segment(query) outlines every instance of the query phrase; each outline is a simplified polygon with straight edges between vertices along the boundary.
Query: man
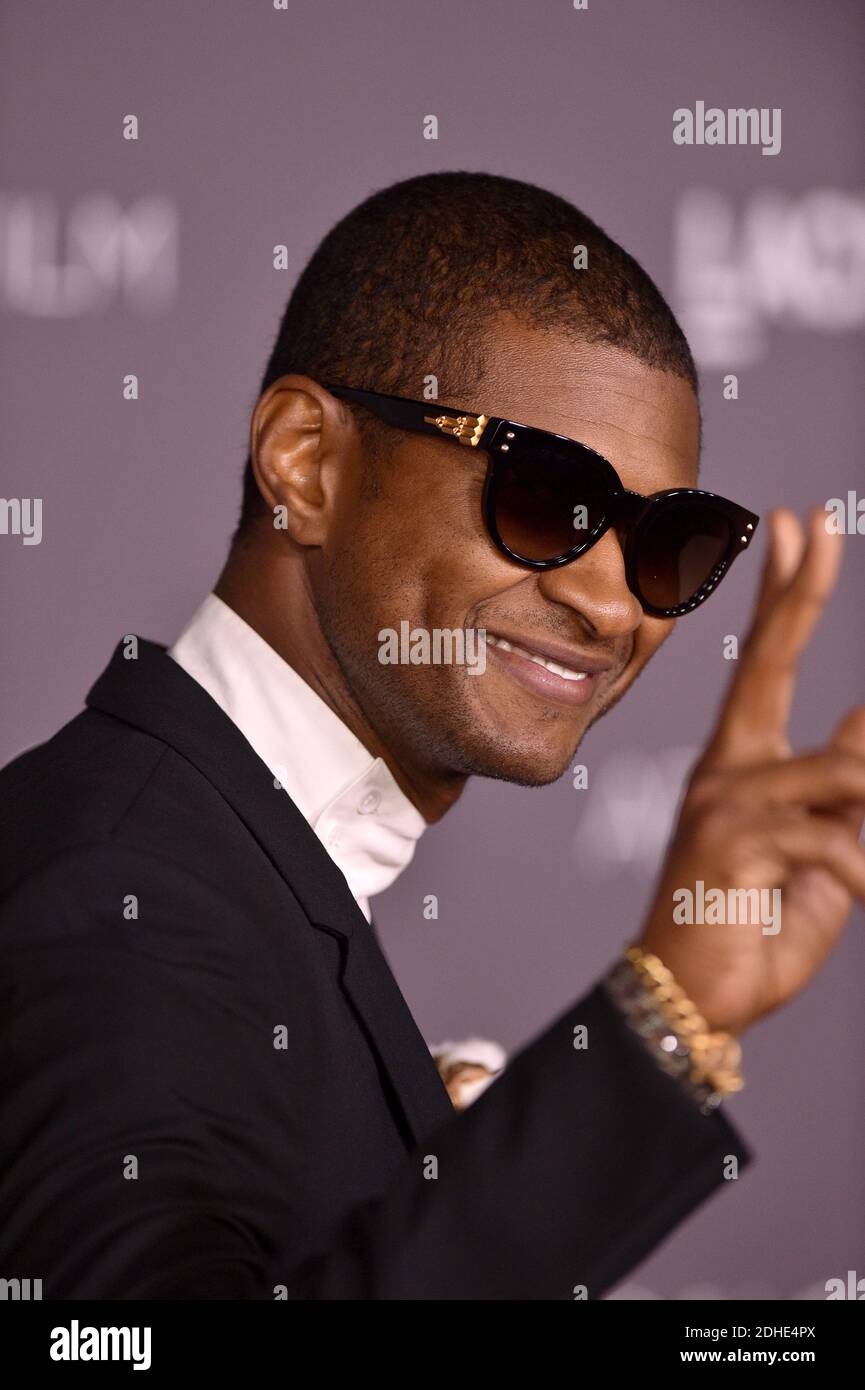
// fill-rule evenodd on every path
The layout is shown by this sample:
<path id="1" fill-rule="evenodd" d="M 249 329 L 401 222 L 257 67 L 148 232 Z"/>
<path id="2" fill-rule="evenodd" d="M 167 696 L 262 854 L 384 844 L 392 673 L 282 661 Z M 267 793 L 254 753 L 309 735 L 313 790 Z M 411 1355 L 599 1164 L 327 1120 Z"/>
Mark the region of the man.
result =
<path id="1" fill-rule="evenodd" d="M 739 1039 L 750 1025 L 801 989 L 833 945 L 865 880 L 858 830 L 865 808 L 865 710 L 849 715 L 826 750 L 793 758 L 785 737 L 795 664 L 835 579 L 838 543 L 814 518 L 806 539 L 792 513 L 777 514 L 754 627 L 719 723 L 692 779 L 654 901 L 630 934 L 635 948 L 516 1058 L 471 1107 L 458 1115 L 376 942 L 369 902 L 406 864 L 425 825 L 442 817 L 472 774 L 537 785 L 560 777 L 589 726 L 622 696 L 682 616 L 701 604 L 754 534 L 756 514 L 696 487 L 700 426 L 693 361 L 671 311 L 641 268 L 575 207 L 530 185 L 479 174 L 433 174 L 387 188 L 349 214 L 319 246 L 290 300 L 253 415 L 241 525 L 216 588 L 171 650 L 126 637 L 73 723 L 3 773 L 0 1262 L 57 1298 L 599 1298 L 749 1155 L 722 1108 L 740 1082 Z M 699 881 L 730 895 L 782 890 L 783 932 L 768 935 L 750 920 L 694 934 L 674 922 L 674 893 Z M 475 635 L 484 661 L 382 661 L 384 635 L 406 621 L 412 633 Z M 586 246 L 587 268 L 574 269 L 574 247 Z"/>

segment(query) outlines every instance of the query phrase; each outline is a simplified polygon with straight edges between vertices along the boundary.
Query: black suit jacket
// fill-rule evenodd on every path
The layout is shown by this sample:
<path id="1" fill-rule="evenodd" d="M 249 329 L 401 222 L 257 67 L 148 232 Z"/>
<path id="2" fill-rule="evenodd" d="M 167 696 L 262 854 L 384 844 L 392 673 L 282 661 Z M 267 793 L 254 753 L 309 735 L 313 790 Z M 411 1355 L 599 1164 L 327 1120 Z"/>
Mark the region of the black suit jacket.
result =
<path id="1" fill-rule="evenodd" d="M 457 1115 L 372 931 L 321 843 L 249 744 L 206 692 L 156 644 L 140 641 L 138 659 L 125 659 L 123 643 L 88 696 L 86 709 L 47 743 L 15 760 L 0 776 L 0 1275 L 42 1279 L 45 1298 L 572 1299 L 577 1285 L 596 1298 L 624 1275 L 722 1181 L 726 1155 L 750 1156 L 722 1114 L 704 1116 L 687 1093 L 662 1072 L 598 985 L 521 1052 L 475 1105 Z M 588 1048 L 573 1048 L 575 1025 L 588 1025 Z"/>

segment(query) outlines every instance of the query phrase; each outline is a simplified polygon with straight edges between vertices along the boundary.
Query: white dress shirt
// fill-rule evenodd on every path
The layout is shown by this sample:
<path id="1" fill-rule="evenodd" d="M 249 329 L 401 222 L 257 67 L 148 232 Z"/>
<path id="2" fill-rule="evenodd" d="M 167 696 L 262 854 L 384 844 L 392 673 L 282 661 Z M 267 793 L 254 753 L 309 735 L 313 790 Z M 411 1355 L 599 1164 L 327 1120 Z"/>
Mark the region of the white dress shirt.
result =
<path id="1" fill-rule="evenodd" d="M 273 648 L 229 606 L 211 592 L 168 652 L 211 696 L 234 723 L 306 819 L 342 873 L 367 920 L 371 920 L 368 898 L 388 888 L 410 861 L 427 822 L 400 788 L 382 758 L 374 758 L 340 719 Z"/>

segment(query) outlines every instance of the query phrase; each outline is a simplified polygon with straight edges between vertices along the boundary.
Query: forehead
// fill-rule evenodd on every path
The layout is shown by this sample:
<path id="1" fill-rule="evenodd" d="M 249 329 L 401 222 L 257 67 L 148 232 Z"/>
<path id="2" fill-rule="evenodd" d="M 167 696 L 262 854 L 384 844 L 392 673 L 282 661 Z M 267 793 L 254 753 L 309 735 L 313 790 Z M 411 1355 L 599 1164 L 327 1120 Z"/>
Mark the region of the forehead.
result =
<path id="1" fill-rule="evenodd" d="M 499 316 L 484 336 L 485 378 L 482 400 L 467 403 L 467 407 L 575 438 L 604 455 L 616 468 L 626 486 L 645 492 L 694 483 L 699 460 L 699 407 L 690 383 L 668 372 L 649 367 L 631 354 L 609 345 L 578 342 L 556 331 L 528 327 L 506 316 Z"/>

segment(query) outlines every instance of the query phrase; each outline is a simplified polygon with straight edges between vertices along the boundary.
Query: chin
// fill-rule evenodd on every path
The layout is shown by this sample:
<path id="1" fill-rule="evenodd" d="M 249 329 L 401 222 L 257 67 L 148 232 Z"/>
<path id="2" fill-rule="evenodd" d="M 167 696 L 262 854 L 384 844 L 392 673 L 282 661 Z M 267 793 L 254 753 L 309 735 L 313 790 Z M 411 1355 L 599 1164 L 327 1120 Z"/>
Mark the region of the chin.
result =
<path id="1" fill-rule="evenodd" d="M 497 739 L 465 751 L 471 774 L 508 782 L 518 785 L 540 787 L 556 782 L 568 771 L 579 744 L 578 737 L 568 750 L 552 751 L 548 743 L 540 746 L 518 745 L 516 741 L 502 746 L 500 733 Z"/>

